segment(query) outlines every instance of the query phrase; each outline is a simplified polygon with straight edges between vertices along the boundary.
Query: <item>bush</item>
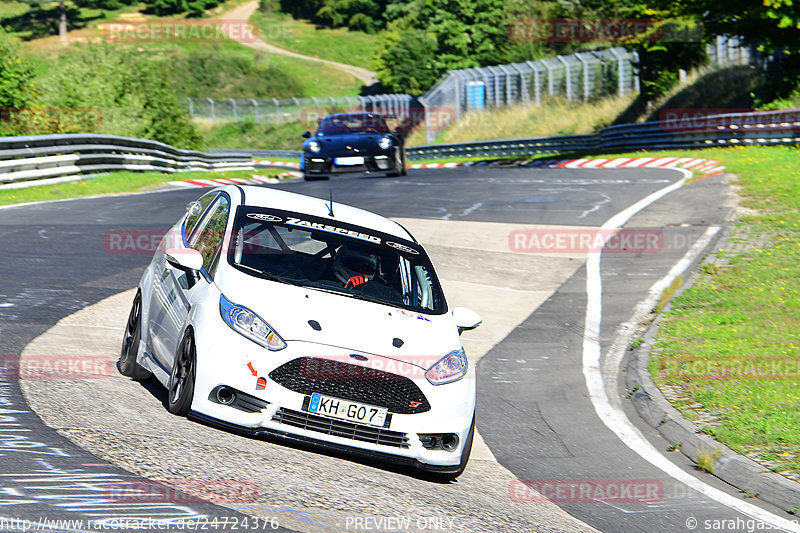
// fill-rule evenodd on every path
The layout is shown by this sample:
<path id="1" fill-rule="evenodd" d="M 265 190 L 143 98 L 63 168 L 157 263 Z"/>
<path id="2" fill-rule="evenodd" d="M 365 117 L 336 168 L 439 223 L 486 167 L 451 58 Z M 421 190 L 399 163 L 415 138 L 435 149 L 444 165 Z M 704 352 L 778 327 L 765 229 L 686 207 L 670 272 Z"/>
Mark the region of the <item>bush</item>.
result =
<path id="1" fill-rule="evenodd" d="M 171 79 L 176 89 L 183 97 L 202 98 L 210 97 L 219 98 L 258 98 L 279 97 L 289 94 L 304 94 L 305 88 L 301 81 L 277 68 L 262 61 L 251 53 L 243 53 L 221 46 L 215 45 L 184 51 L 168 58 Z"/>
<path id="2" fill-rule="evenodd" d="M 168 75 L 169 65 L 163 61 L 133 50 L 106 44 L 86 45 L 69 54 L 64 54 L 61 58 L 41 80 L 42 93 L 41 104 L 52 108 L 89 109 L 100 111 L 102 121 L 98 129 L 92 132 L 147 138 L 186 148 L 198 147 L 200 138 L 186 111 L 177 96 L 177 92 Z"/>
<path id="3" fill-rule="evenodd" d="M 19 47 L 0 27 L 0 109 L 18 109 L 28 107 L 35 95 L 35 86 L 33 82 L 34 74 L 32 64 L 19 53 Z"/>

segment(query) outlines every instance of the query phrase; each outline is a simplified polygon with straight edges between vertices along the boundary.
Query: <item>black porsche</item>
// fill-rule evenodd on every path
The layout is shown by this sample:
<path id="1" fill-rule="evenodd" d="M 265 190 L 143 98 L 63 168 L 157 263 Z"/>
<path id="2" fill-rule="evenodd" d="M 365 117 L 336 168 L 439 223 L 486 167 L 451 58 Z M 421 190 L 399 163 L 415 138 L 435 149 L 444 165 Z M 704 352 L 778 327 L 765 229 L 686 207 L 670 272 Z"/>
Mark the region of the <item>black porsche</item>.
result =
<path id="1" fill-rule="evenodd" d="M 320 120 L 317 130 L 313 136 L 307 131 L 302 134 L 307 140 L 303 143 L 301 167 L 305 180 L 327 179 L 332 175 L 353 173 L 368 174 L 380 173 L 389 176 L 406 175 L 404 140 L 396 131 L 390 130 L 383 115 L 375 113 L 363 113 L 343 113 L 330 115 Z"/>

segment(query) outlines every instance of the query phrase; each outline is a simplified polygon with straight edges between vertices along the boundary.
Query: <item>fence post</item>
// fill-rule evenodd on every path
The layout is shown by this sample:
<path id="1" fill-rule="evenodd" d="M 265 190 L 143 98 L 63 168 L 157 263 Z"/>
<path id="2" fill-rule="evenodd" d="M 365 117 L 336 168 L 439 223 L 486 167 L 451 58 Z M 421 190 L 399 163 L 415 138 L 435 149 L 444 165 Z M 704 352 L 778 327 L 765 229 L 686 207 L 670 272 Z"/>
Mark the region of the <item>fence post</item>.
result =
<path id="1" fill-rule="evenodd" d="M 531 68 L 534 73 L 534 100 L 537 105 L 541 105 L 541 79 L 539 62 L 530 61 L 526 61 L 526 64 Z"/>
<path id="2" fill-rule="evenodd" d="M 567 97 L 568 101 L 572 101 L 573 97 L 572 92 L 572 84 L 570 67 L 568 63 L 562 56 L 559 55 L 555 57 L 565 66 L 565 71 L 566 87 Z"/>
<path id="3" fill-rule="evenodd" d="M 215 119 L 215 111 L 214 100 L 210 98 L 208 98 L 206 99 L 210 102 L 211 108 L 211 118 L 213 122 Z"/>
<path id="4" fill-rule="evenodd" d="M 583 73 L 583 100 L 588 101 L 590 94 L 589 77 L 588 66 L 588 62 L 580 53 L 574 53 L 575 57 L 581 62 Z"/>
<path id="5" fill-rule="evenodd" d="M 280 112 L 280 103 L 278 99 L 274 97 L 272 98 L 274 105 L 275 103 L 275 114 L 274 114 L 276 123 L 277 122 L 281 122 L 282 118 Z"/>
<path id="6" fill-rule="evenodd" d="M 506 94 L 505 103 L 506 107 L 511 106 L 512 102 L 511 80 L 511 76 L 510 72 L 506 69 L 504 65 L 498 65 L 498 68 L 504 72 L 505 76 L 506 84 L 505 82 L 506 88 Z"/>
<path id="7" fill-rule="evenodd" d="M 517 72 L 519 77 L 519 83 L 521 100 L 524 105 L 528 105 L 530 103 L 530 99 L 527 85 L 524 73 L 520 67 L 516 64 L 510 64 Z"/>
<path id="8" fill-rule="evenodd" d="M 259 123 L 258 108 L 258 103 L 255 99 L 251 99 L 252 105 L 253 103 L 254 115 L 254 121 L 257 125 Z"/>
<path id="9" fill-rule="evenodd" d="M 229 98 L 229 102 L 230 101 L 232 105 L 233 117 L 235 122 L 238 121 L 237 106 L 236 102 L 233 98 Z"/>
<path id="10" fill-rule="evenodd" d="M 194 118 L 194 106 L 192 98 L 188 97 L 187 96 L 188 105 L 189 103 L 189 108 L 190 116 Z"/>
<path id="11" fill-rule="evenodd" d="M 618 53 L 616 49 L 612 48 L 608 49 L 617 61 L 618 79 L 618 96 L 624 96 L 626 92 L 625 90 L 624 75 L 624 58 Z"/>
<path id="12" fill-rule="evenodd" d="M 299 100 L 295 97 L 292 97 L 292 101 L 293 100 L 297 107 L 297 115 L 298 121 L 302 121 L 301 111 L 300 104 Z"/>

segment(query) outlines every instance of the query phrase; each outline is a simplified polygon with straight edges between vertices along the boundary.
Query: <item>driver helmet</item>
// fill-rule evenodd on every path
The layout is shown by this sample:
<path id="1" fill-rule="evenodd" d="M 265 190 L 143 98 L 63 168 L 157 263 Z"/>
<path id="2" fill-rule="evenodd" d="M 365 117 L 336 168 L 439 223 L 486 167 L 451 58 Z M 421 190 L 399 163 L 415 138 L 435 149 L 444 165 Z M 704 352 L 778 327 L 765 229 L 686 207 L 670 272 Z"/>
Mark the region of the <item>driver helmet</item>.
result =
<path id="1" fill-rule="evenodd" d="M 336 252 L 333 263 L 333 271 L 337 278 L 343 283 L 345 287 L 356 286 L 371 280 L 377 272 L 378 268 L 378 257 L 374 254 L 354 249 L 346 245 L 342 245 Z"/>

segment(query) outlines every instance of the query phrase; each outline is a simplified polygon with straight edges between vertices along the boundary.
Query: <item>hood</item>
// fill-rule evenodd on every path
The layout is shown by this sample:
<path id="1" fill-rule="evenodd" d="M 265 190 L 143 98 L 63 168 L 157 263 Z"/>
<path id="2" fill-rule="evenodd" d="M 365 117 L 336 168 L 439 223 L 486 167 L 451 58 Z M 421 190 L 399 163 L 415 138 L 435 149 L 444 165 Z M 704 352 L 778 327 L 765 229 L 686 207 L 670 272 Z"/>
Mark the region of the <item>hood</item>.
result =
<path id="1" fill-rule="evenodd" d="M 341 134 L 317 136 L 312 139 L 319 142 L 322 146 L 321 154 L 330 155 L 367 155 L 382 151 L 378 144 L 381 138 L 388 134 L 374 133 L 360 133 L 356 134 Z"/>
<path id="2" fill-rule="evenodd" d="M 292 340 L 328 345 L 369 355 L 378 355 L 410 363 L 425 369 L 448 353 L 461 347 L 458 331 L 451 313 L 440 315 L 427 315 L 336 294 L 255 278 L 230 268 L 226 271 L 225 282 L 221 279 L 220 290 L 229 300 L 249 308 L 263 319 L 291 346 Z"/>

